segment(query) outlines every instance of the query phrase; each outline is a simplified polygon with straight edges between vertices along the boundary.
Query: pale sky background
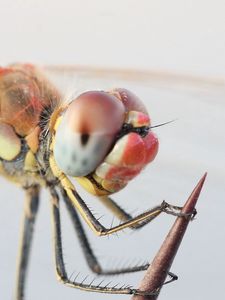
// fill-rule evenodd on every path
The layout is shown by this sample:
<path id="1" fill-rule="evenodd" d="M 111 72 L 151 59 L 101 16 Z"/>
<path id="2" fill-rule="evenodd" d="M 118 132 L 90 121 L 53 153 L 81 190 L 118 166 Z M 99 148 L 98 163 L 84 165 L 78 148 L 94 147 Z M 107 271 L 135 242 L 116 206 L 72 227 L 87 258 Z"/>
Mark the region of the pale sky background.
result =
<path id="1" fill-rule="evenodd" d="M 224 298 L 225 240 L 225 223 L 224 219 L 225 199 L 225 157 L 224 123 L 225 115 L 225 21 L 224 17 L 225 1 L 174 1 L 149 0 L 79 1 L 26 0 L 12 1 L 0 0 L 0 64 L 4 65 L 14 62 L 32 62 L 38 64 L 61 64 L 140 69 L 145 70 L 160 70 L 219 79 L 219 84 L 182 83 L 174 81 L 140 81 L 122 80 L 116 77 L 100 78 L 92 78 L 78 73 L 57 75 L 49 74 L 57 84 L 68 92 L 80 92 L 84 90 L 96 88 L 103 89 L 117 86 L 129 88 L 141 97 L 149 110 L 154 124 L 177 118 L 177 122 L 155 130 L 160 140 L 160 150 L 156 161 L 150 166 L 122 192 L 115 195 L 115 199 L 130 212 L 140 212 L 159 203 L 164 199 L 174 204 L 182 205 L 204 172 L 208 171 L 208 177 L 197 208 L 199 213 L 196 219 L 189 228 L 171 270 L 179 276 L 179 281 L 165 287 L 158 299 L 165 300 L 199 300 L 220 299 Z M 130 296 L 101 295 L 82 292 L 65 287 L 56 281 L 53 265 L 48 197 L 44 191 L 38 219 L 28 283 L 26 300 L 53 299 L 103 300 L 130 299 Z M 163 215 L 151 225 L 136 233 L 128 231 L 109 238 L 98 238 L 86 227 L 97 254 L 106 266 L 113 266 L 115 258 L 122 266 L 124 261 L 128 264 L 143 258 L 151 261 L 174 220 L 173 217 Z M 1 178 L 0 183 L 2 191 L 0 205 L 0 299 L 12 300 L 20 218 L 23 204 L 23 193 L 16 187 Z M 65 258 L 70 275 L 73 271 L 81 272 L 81 279 L 90 272 L 86 266 L 70 224 L 67 220 L 67 213 L 63 211 L 63 230 Z M 115 277 L 114 282 L 131 283 L 136 287 L 143 274 Z M 104 213 L 96 200 L 88 196 L 79 188 L 84 197 L 100 214 Z M 111 224 L 112 216 L 107 214 L 103 219 L 107 224 Z"/>
<path id="2" fill-rule="evenodd" d="M 0 11 L 1 21 L 0 33 L 1 37 L 1 63 L 7 63 L 17 60 L 59 64 L 60 63 L 93 65 L 144 68 L 170 69 L 193 73 L 223 75 L 225 71 L 224 54 L 225 50 L 224 35 L 225 31 L 224 20 L 225 3 L 221 0 L 211 1 L 183 1 L 173 0 L 169 1 L 135 0 L 110 1 L 100 0 L 87 0 L 81 1 L 67 0 L 63 1 L 25 0 L 11 1 L 1 0 L 1 7 Z"/>

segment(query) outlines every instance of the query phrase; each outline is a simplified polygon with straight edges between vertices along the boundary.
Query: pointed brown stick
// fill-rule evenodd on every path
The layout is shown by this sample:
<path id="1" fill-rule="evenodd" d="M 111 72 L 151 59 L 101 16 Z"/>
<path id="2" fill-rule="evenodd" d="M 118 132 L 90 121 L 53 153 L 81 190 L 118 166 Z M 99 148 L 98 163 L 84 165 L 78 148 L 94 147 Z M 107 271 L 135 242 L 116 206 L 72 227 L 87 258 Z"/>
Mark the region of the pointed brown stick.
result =
<path id="1" fill-rule="evenodd" d="M 175 222 L 163 243 L 160 249 L 156 255 L 152 263 L 146 272 L 144 277 L 140 283 L 139 290 L 144 291 L 153 291 L 161 287 L 165 281 L 166 278 L 181 242 L 184 235 L 190 219 L 183 217 L 178 217 Z M 207 174 L 206 172 L 192 192 L 184 206 L 183 205 L 182 213 L 189 214 L 193 213 L 199 196 Z M 156 300 L 158 297 L 158 295 L 150 296 L 145 296 L 135 295 L 131 298 L 134 300 Z"/>

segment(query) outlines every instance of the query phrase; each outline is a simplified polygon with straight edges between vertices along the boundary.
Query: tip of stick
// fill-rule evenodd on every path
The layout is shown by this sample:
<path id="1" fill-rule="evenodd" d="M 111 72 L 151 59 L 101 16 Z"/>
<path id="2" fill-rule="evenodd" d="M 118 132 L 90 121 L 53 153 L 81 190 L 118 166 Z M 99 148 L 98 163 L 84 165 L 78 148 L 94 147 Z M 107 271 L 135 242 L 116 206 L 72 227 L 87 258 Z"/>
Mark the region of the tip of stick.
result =
<path id="1" fill-rule="evenodd" d="M 199 181 L 192 192 L 188 199 L 183 207 L 182 212 L 187 213 L 191 213 L 194 209 L 197 202 L 203 186 L 206 178 L 207 176 L 207 172 L 205 172 L 205 173 Z"/>

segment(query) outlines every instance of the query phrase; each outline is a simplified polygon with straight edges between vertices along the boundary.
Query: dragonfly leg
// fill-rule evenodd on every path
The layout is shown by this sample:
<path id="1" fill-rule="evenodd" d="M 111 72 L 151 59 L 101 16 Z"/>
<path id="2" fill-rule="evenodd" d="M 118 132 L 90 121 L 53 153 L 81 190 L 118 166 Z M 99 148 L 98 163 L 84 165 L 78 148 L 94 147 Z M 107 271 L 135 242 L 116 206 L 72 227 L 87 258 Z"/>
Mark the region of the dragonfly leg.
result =
<path id="1" fill-rule="evenodd" d="M 107 196 L 103 196 L 99 197 L 98 198 L 104 206 L 108 208 L 117 218 L 124 222 L 129 220 L 132 219 L 132 215 L 129 214 L 122 208 L 110 197 L 106 195 Z M 129 228 L 134 230 L 136 229 L 139 229 L 143 227 L 154 219 L 153 218 L 151 215 L 150 219 L 146 219 L 146 220 L 131 227 Z"/>
<path id="2" fill-rule="evenodd" d="M 68 198 L 65 192 L 63 192 L 63 198 L 69 213 L 75 230 L 78 236 L 80 244 L 82 248 L 84 255 L 89 266 L 92 271 L 100 275 L 113 275 L 122 274 L 146 270 L 149 266 L 149 262 L 141 265 L 137 265 L 137 266 L 118 269 L 108 270 L 102 269 L 102 268 L 97 258 L 92 249 L 80 220 L 78 214 L 76 210 Z M 174 274 L 170 272 L 167 274 L 172 278 L 168 281 L 171 282 L 178 279 L 178 277 Z M 114 201 L 109 198 L 110 201 L 117 206 L 117 205 Z M 124 213 L 131 218 L 126 212 Z M 118 206 L 122 211 L 123 213 L 123 209 L 122 209 Z"/>
<path id="3" fill-rule="evenodd" d="M 39 197 L 39 186 L 34 186 L 26 189 L 26 196 L 24 208 L 24 213 L 22 222 L 20 242 L 18 256 L 17 264 L 16 281 L 15 296 L 15 300 L 20 300 L 24 299 L 24 294 L 26 278 L 29 260 L 32 240 L 34 228 L 36 217 L 38 211 Z"/>
<path id="4" fill-rule="evenodd" d="M 175 206 L 170 205 L 164 201 L 159 205 L 124 222 L 116 226 L 109 228 L 105 228 L 94 216 L 83 200 L 80 196 L 76 191 L 73 185 L 69 179 L 65 175 L 61 173 L 59 177 L 61 189 L 64 190 L 72 203 L 80 213 L 88 225 L 97 235 L 102 236 L 108 235 L 117 232 L 126 228 L 131 228 L 136 225 L 143 222 L 150 222 L 160 214 L 163 212 L 165 213 L 174 215 L 182 217 L 193 217 L 188 215 L 180 213 L 181 209 Z"/>
<path id="5" fill-rule="evenodd" d="M 106 195 L 104 196 L 102 196 L 98 197 L 98 198 L 104 206 L 108 208 L 114 215 L 122 221 L 127 221 L 133 218 L 130 214 L 129 214 L 122 208 L 110 197 Z M 166 209 L 169 208 L 170 210 L 168 213 L 175 216 L 181 216 L 189 218 L 189 217 L 194 218 L 197 212 L 195 210 L 192 215 L 187 214 L 183 214 L 181 213 L 182 207 L 173 205 L 167 203 L 167 205 Z M 138 224 L 136 224 L 130 229 L 137 229 L 141 228 L 153 220 L 152 215 L 149 220 L 147 219 L 146 219 L 142 222 Z"/>
<path id="6" fill-rule="evenodd" d="M 137 289 L 135 289 L 130 286 L 126 286 L 118 287 L 119 285 L 109 286 L 109 284 L 101 286 L 101 283 L 97 285 L 93 285 L 93 281 L 90 283 L 85 283 L 86 277 L 83 281 L 79 282 L 75 280 L 71 280 L 68 276 L 65 267 L 63 256 L 62 246 L 61 231 L 61 226 L 59 206 L 59 198 L 57 193 L 55 189 L 51 188 L 51 202 L 52 214 L 53 226 L 54 246 L 54 250 L 56 269 L 57 275 L 59 280 L 67 286 L 87 291 L 114 294 L 132 294 L 149 295 L 153 295 L 158 294 L 158 289 L 154 291 L 146 292 L 141 291 Z"/>
<path id="7" fill-rule="evenodd" d="M 79 218 L 78 214 L 76 210 L 68 198 L 68 197 L 64 191 L 63 194 L 63 198 L 69 213 L 75 230 L 78 236 L 79 240 L 81 246 L 87 262 L 91 270 L 96 273 L 100 275 L 110 275 L 121 274 L 139 271 L 145 270 L 148 268 L 149 264 L 145 264 L 138 266 L 112 270 L 103 270 L 96 256 L 93 251 L 85 233 L 84 229 Z"/>

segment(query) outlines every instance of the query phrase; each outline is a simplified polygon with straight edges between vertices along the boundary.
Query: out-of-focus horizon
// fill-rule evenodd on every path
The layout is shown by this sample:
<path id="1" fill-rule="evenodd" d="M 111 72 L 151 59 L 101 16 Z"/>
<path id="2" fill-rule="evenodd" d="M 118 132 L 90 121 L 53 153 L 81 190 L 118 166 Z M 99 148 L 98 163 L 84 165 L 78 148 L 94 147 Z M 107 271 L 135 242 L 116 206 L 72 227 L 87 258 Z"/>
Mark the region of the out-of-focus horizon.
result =
<path id="1" fill-rule="evenodd" d="M 88 71 L 53 72 L 48 69 L 48 76 L 64 91 L 66 96 L 92 89 L 110 89 L 116 87 L 123 87 L 131 90 L 141 98 L 149 110 L 153 125 L 176 119 L 173 123 L 153 130 L 159 135 L 160 144 L 159 153 L 154 163 L 148 167 L 122 191 L 114 196 L 120 205 L 135 214 L 143 211 L 165 200 L 173 204 L 182 205 L 204 172 L 208 170 L 208 176 L 197 206 L 198 214 L 195 221 L 191 223 L 171 270 L 179 276 L 179 281 L 164 287 L 159 299 L 206 300 L 223 298 L 225 236 L 224 224 L 225 194 L 224 182 L 225 172 L 225 150 L 224 129 L 225 103 L 225 36 L 224 1 L 170 1 L 128 0 L 120 1 L 86 0 L 82 1 L 24 0 L 11 1 L 1 0 L 0 25 L 1 46 L 0 66 L 15 62 L 29 62 L 41 65 L 81 65 L 93 68 L 108 69 L 143 70 L 144 73 L 133 74 L 128 72 L 126 78 L 116 73 L 109 75 Z M 107 295 L 83 292 L 65 287 L 56 280 L 52 258 L 51 229 L 48 195 L 45 190 L 42 199 L 36 229 L 26 292 L 27 296 L 26 300 L 53 299 L 94 299 L 103 300 L 130 299 L 130 296 Z M 121 266 L 148 260 L 151 261 L 174 220 L 171 216 L 162 215 L 150 225 L 135 233 L 128 230 L 108 238 L 98 238 L 84 225 L 93 244 L 93 248 L 105 266 Z M 1 239 L 0 254 L 0 298 L 5 300 L 12 299 L 20 220 L 23 204 L 23 192 L 17 187 L 0 178 L 1 197 L 0 206 L 0 235 Z M 64 208 L 63 209 L 63 235 L 65 260 L 69 275 L 75 271 L 74 278 L 79 271 L 81 280 L 90 272 L 86 265 Z M 93 209 L 100 215 L 104 214 L 103 224 L 111 225 L 112 216 L 78 186 L 79 191 Z M 114 277 L 113 282 L 130 283 L 137 287 L 143 273 Z M 157 71 L 161 74 L 176 74 L 161 80 L 157 75 Z M 146 72 L 154 74 L 147 79 L 140 76 Z M 105 284 L 112 279 L 106 279 Z"/>

